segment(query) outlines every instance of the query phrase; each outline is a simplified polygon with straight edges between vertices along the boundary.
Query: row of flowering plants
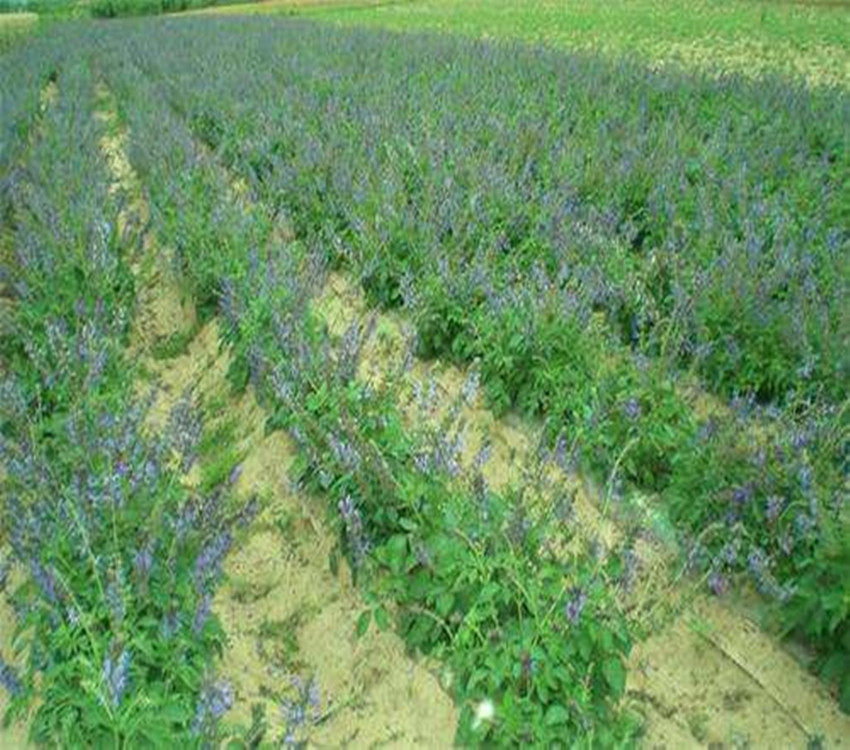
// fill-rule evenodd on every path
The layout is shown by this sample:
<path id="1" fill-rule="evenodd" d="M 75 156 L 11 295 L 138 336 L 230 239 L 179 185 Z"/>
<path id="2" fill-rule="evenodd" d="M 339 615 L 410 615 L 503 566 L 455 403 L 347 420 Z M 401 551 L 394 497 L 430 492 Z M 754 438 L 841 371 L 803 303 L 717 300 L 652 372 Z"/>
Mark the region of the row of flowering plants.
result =
<path id="1" fill-rule="evenodd" d="M 325 498 L 330 520 L 339 528 L 342 549 L 369 602 L 357 628 L 397 626 L 410 645 L 445 662 L 451 691 L 463 709 L 457 738 L 464 744 L 614 744 L 632 735 L 636 726 L 620 708 L 631 635 L 620 604 L 622 563 L 618 554 L 595 555 L 578 540 L 568 512 L 532 514 L 525 495 L 543 492 L 536 482 L 501 495 L 489 489 L 480 470 L 460 476 L 455 424 L 433 434 L 409 427 L 398 410 L 398 385 L 376 390 L 356 378 L 358 356 L 367 334 L 355 325 L 338 341 L 329 336 L 311 301 L 322 286 L 327 268 L 324 258 L 299 241 L 290 241 L 270 207 L 239 194 L 227 172 L 150 75 L 151 60 L 137 38 L 104 34 L 100 55 L 132 136 L 129 152 L 148 189 L 155 225 L 164 243 L 176 249 L 178 269 L 198 302 L 221 311 L 225 339 L 235 355 L 229 378 L 237 389 L 251 383 L 269 410 L 270 426 L 289 430 L 301 449 L 295 476 L 304 488 Z"/>
<path id="2" fill-rule="evenodd" d="M 228 690 L 213 679 L 214 657 L 223 645 L 223 633 L 210 608 L 224 558 L 246 514 L 233 506 L 222 489 L 202 496 L 181 484 L 181 476 L 192 462 L 201 424 L 191 402 L 180 402 L 162 435 L 150 435 L 144 424 L 149 402 L 136 394 L 133 365 L 124 349 L 135 308 L 135 283 L 130 264 L 141 229 L 132 223 L 119 231 L 123 192 L 114 190 L 101 144 L 105 126 L 95 115 L 95 70 L 76 27 L 58 30 L 52 40 L 55 94 L 31 123 L 3 182 L 11 229 L 12 259 L 5 267 L 11 300 L 10 330 L 3 335 L 0 387 L 0 456 L 2 460 L 2 586 L 15 614 L 10 650 L 0 654 L 0 677 L 11 698 L 4 721 L 28 721 L 31 740 L 43 746 L 87 747 L 192 746 L 217 737 L 219 719 L 231 700 Z"/>
<path id="3" fill-rule="evenodd" d="M 738 577 L 749 578 L 772 602 L 778 628 L 809 640 L 820 653 L 819 666 L 850 707 L 850 603 L 846 567 L 850 550 L 845 489 L 847 208 L 846 92 L 803 89 L 784 80 L 709 79 L 549 51 L 436 38 L 326 29 L 306 23 L 242 21 L 165 25 L 156 41 L 139 27 L 123 27 L 139 65 L 199 141 L 237 176 L 266 209 L 265 221 L 285 223 L 311 253 L 356 275 L 373 304 L 404 307 L 417 327 L 419 354 L 477 363 L 492 407 L 526 411 L 545 419 L 552 439 L 574 446 L 574 464 L 606 478 L 616 468 L 627 488 L 653 494 L 678 528 L 688 561 L 706 572 L 711 589 L 722 595 Z M 235 38 L 252 40 L 245 52 Z"/>

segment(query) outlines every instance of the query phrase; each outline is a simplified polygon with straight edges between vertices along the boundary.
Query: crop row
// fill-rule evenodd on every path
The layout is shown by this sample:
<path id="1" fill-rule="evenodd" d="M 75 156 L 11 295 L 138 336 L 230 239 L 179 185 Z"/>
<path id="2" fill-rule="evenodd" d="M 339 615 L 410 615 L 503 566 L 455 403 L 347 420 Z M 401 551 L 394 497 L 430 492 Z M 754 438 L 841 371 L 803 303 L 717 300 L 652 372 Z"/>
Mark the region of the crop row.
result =
<path id="1" fill-rule="evenodd" d="M 221 490 L 202 495 L 184 488 L 179 477 L 192 462 L 201 424 L 190 402 L 180 401 L 163 434 L 152 437 L 145 428 L 148 399 L 138 399 L 134 367 L 124 351 L 135 309 L 135 279 L 131 266 L 140 228 L 125 204 L 103 152 L 103 139 L 111 137 L 108 120 L 96 117 L 95 73 L 75 31 L 62 31 L 51 38 L 53 92 L 38 115 L 38 83 L 26 92 L 27 105 L 4 114 L 4 131 L 21 133 L 12 150 L 15 162 L 3 181 L 14 258 L 5 264 L 11 296 L 10 332 L 3 337 L 0 412 L 0 452 L 3 468 L 3 536 L 2 583 L 15 612 L 13 652 L 0 654 L 0 677 L 11 698 L 5 720 L 27 720 L 33 742 L 53 746 L 162 746 L 183 738 L 214 737 L 225 694 L 211 676 L 212 659 L 224 637 L 209 604 L 236 527 L 246 519 Z M 23 53 L 14 65 L 34 64 L 33 70 L 11 68 L 15 75 L 43 83 L 45 67 Z"/>
<path id="2" fill-rule="evenodd" d="M 333 32 L 305 23 L 203 22 L 162 24 L 160 37 L 130 25 L 115 29 L 108 42 L 121 46 L 115 62 L 131 60 L 196 138 L 245 184 L 264 210 L 264 222 L 290 227 L 310 257 L 350 270 L 376 305 L 403 305 L 417 327 L 419 354 L 477 363 L 491 404 L 543 416 L 554 444 L 576 446 L 572 462 L 604 476 L 620 468 L 628 490 L 648 492 L 694 544 L 687 554 L 710 572 L 711 587 L 721 594 L 742 570 L 773 600 L 780 628 L 801 633 L 821 649 L 824 674 L 843 681 L 847 701 L 850 622 L 843 569 L 849 552 L 842 480 L 842 425 L 846 423 L 847 133 L 847 98 L 839 92 L 814 94 L 779 81 L 706 80 L 526 49 L 358 32 Z M 219 217 L 179 243 L 197 298 L 230 306 L 233 253 L 250 256 L 258 241 L 248 232 L 222 239 L 219 230 L 241 220 Z M 726 405 L 694 388 L 695 373 L 701 388 L 732 397 Z M 171 218 L 183 225 L 185 204 Z"/>

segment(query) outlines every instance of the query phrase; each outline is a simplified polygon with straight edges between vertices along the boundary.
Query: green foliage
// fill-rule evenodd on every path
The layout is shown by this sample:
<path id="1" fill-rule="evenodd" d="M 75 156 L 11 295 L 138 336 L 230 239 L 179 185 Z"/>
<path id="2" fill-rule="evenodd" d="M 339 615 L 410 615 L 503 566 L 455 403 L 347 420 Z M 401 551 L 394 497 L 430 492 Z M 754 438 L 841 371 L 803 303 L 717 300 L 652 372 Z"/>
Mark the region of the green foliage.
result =
<path id="1" fill-rule="evenodd" d="M 840 521 L 827 523 L 825 537 L 810 559 L 799 561 L 803 570 L 795 592 L 781 616 L 785 630 L 800 634 L 818 647 L 822 655 L 818 662 L 818 670 L 828 682 L 837 686 L 841 708 L 850 714 L 850 540 L 845 532 L 846 528 Z"/>
<path id="2" fill-rule="evenodd" d="M 844 103 L 840 92 L 804 90 L 776 76 L 759 82 L 651 72 L 638 64 L 427 37 L 338 32 L 312 25 L 241 21 L 232 28 L 189 21 L 172 30 L 174 45 L 152 47 L 143 30 L 121 31 L 111 41 L 116 89 L 121 87 L 155 202 L 166 214 L 159 226 L 181 255 L 181 266 L 201 299 L 220 301 L 236 356 L 231 378 L 240 388 L 250 382 L 277 405 L 270 424 L 294 430 L 302 446 L 304 476 L 331 496 L 330 510 L 362 515 L 343 522 L 345 547 L 353 563 L 376 559 L 383 546 L 422 543 L 417 502 L 444 526 L 445 493 L 462 509 L 475 491 L 438 477 L 414 492 L 423 439 L 393 424 L 392 399 L 353 388 L 326 350 L 332 349 L 305 303 L 322 282 L 322 263 L 344 268 L 361 280 L 369 302 L 384 307 L 404 306 L 417 328 L 419 353 L 477 365 L 490 403 L 499 412 L 515 408 L 541 417 L 558 453 L 605 482 L 611 495 L 647 490 L 674 522 L 718 593 L 731 577 L 748 570 L 764 593 L 786 604 L 795 596 L 808 560 L 820 559 L 826 573 L 836 558 L 817 554 L 835 508 L 842 458 L 821 439 L 799 440 L 795 433 L 821 434 L 840 407 L 846 391 L 842 301 L 842 130 Z M 367 619 L 394 620 L 424 649 L 448 649 L 431 617 L 392 611 L 383 599 Z M 252 199 L 244 233 L 213 223 L 240 203 L 218 176 L 222 167 L 238 177 Z M 699 397 L 681 385 L 693 375 L 740 414 L 702 420 Z M 449 574 L 421 604 L 434 615 L 456 583 Z M 246 76 L 243 56 L 226 51 L 250 33 L 254 76 Z M 407 565 L 389 550 L 379 569 L 390 581 Z M 779 414 L 784 435 L 764 446 L 759 431 Z M 357 470 L 337 463 L 353 444 L 364 465 Z M 278 223 L 295 232 L 296 243 L 271 239 Z M 372 557 L 363 554 L 360 525 L 372 535 Z M 395 603 L 410 595 L 403 587 L 388 592 Z M 817 122 L 818 135 L 802 131 L 800 122 Z M 131 65 L 124 50 L 129 38 L 137 48 Z M 800 609 L 817 606 L 813 597 L 800 596 Z M 499 682 L 514 701 L 518 684 Z M 608 683 L 618 683 L 616 667 L 607 666 Z M 833 651 L 827 638 L 818 639 L 824 655 Z M 355 575 L 371 578 L 361 563 Z"/>
<path id="3" fill-rule="evenodd" d="M 527 0 L 519 5 L 509 0 L 418 0 L 414 2 L 359 4 L 356 13 L 345 2 L 310 5 L 295 10 L 341 25 L 390 29 L 394 31 L 451 33 L 478 39 L 518 40 L 583 51 L 592 48 L 610 55 L 636 57 L 645 62 L 682 65 L 716 71 L 750 74 L 779 71 L 805 76 L 811 83 L 846 85 L 846 66 L 850 40 L 846 20 L 847 7 L 831 0 L 810 0 L 794 3 L 728 1 L 720 4 L 707 0 L 646 0 L 601 4 L 593 0 L 565 0 L 556 4 L 542 0 Z"/>
<path id="4" fill-rule="evenodd" d="M 411 647 L 443 659 L 463 715 L 458 740 L 469 745 L 614 745 L 631 740 L 634 728 L 620 709 L 631 637 L 619 601 L 623 561 L 588 550 L 533 482 L 496 495 L 478 475 L 459 477 L 445 454 L 452 435 L 405 425 L 392 386 L 377 391 L 356 381 L 359 329 L 333 341 L 309 307 L 328 263 L 357 274 L 372 305 L 406 308 L 417 328 L 420 353 L 478 365 L 491 406 L 500 412 L 515 408 L 542 418 L 557 454 L 608 481 L 611 496 L 634 487 L 655 493 L 720 591 L 725 580 L 747 569 L 763 593 L 777 600 L 779 624 L 816 644 L 822 673 L 848 695 L 847 516 L 841 499 L 846 358 L 842 350 L 843 99 L 790 89 L 777 78 L 759 85 L 652 73 L 634 65 L 417 37 L 400 46 L 393 37 L 299 25 L 186 22 L 157 25 L 169 44 L 152 43 L 149 25 L 125 23 L 60 37 L 95 50 L 131 131 L 130 156 L 146 187 L 154 224 L 205 317 L 222 311 L 234 388 L 252 386 L 273 411 L 269 425 L 288 428 L 299 443 L 298 476 L 327 500 L 328 516 L 340 529 L 341 549 L 371 602 L 355 629 L 398 627 Z M 9 184 L 22 301 L 2 351 L 14 377 L 2 433 L 37 468 L 9 480 L 33 540 L 19 552 L 31 575 L 17 593 L 28 665 L 12 713 L 35 704 L 35 739 L 81 744 L 196 742 L 191 732 L 222 635 L 195 580 L 200 559 L 234 518 L 178 486 L 179 449 L 140 438 L 122 348 L 133 303 L 133 280 L 117 218 L 89 109 L 91 82 L 79 72 L 59 80 L 64 99 Z M 735 398 L 732 413 L 702 420 L 676 378 L 675 364 L 690 368 L 723 397 L 745 390 L 768 408 Z M 239 461 L 230 424 L 202 439 L 203 490 L 213 490 Z M 50 61 L 4 117 L 3 130 L 23 144 Z M 137 471 L 154 461 L 158 475 L 141 489 L 125 476 L 127 453 Z M 126 426 L 131 439 L 100 447 L 105 422 Z M 280 641 L 280 663 L 292 656 L 286 630 L 268 626 L 266 641 Z M 180 520 L 194 512 L 214 522 L 181 536 Z M 108 512 L 83 514 L 92 480 Z M 136 571 L 151 538 L 160 556 L 145 576 Z M 166 7 L 102 3 L 105 15 Z M 203 592 L 210 597 L 221 572 L 215 565 Z M 262 735 L 265 720 L 258 714 L 248 736 Z M 174 338 L 163 349 L 176 354 L 187 342 Z"/>
<path id="5" fill-rule="evenodd" d="M 411 459 L 414 446 L 401 428 L 387 395 L 370 395 L 359 388 L 308 402 L 307 413 L 295 417 L 303 434 L 322 435 L 321 423 L 357 425 L 344 435 L 365 458 L 357 468 L 346 470 L 321 443 L 310 451 L 314 459 L 303 464 L 303 477 L 327 493 L 333 505 L 339 497 L 355 497 L 373 549 L 366 569 L 356 555 L 358 540 L 344 536 L 353 566 L 380 597 L 395 601 L 397 624 L 412 648 L 440 656 L 451 669 L 454 695 L 464 708 L 458 741 L 475 744 L 553 743 L 567 736 L 592 738 L 588 744 L 611 745 L 629 735 L 629 723 L 615 707 L 624 690 L 624 663 L 631 641 L 626 624 L 613 601 L 610 583 L 620 572 L 616 556 L 603 565 L 582 554 L 567 557 L 543 549 L 564 549 L 571 543 L 572 531 L 547 516 L 537 521 L 524 515 L 525 501 L 520 495 L 499 496 L 482 488 L 478 493 L 452 484 L 448 478 L 415 469 Z M 486 701 L 495 703 L 496 718 L 492 723 L 476 721 L 474 706 Z M 388 616 L 381 606 L 361 617 L 357 630 L 364 632 L 372 618 L 380 625 Z M 578 615 L 573 622 L 567 612 L 574 598 L 582 597 Z M 366 446 L 375 447 L 374 457 L 367 458 Z"/>
<path id="6" fill-rule="evenodd" d="M 71 56 L 77 40 L 61 34 L 54 41 L 65 63 L 59 70 L 59 98 L 46 101 L 24 156 L 25 166 L 10 176 L 15 260 L 8 280 L 14 292 L 10 334 L 4 337 L 0 430 L 3 464 L 3 524 L 16 565 L 24 574 L 9 595 L 16 614 L 14 640 L 17 668 L 2 661 L 4 686 L 11 694 L 4 721 L 28 717 L 31 741 L 43 746 L 90 747 L 161 746 L 177 741 L 188 746 L 217 737 L 216 721 L 199 712 L 213 660 L 224 644 L 224 635 L 208 605 L 221 576 L 220 563 L 230 544 L 229 527 L 239 518 L 223 507 L 221 492 L 200 496 L 184 489 L 179 476 L 191 463 L 195 428 L 189 405 L 176 408 L 163 435 L 154 441 L 143 428 L 147 407 L 133 398 L 133 368 L 123 352 L 135 300 L 131 258 L 134 232 L 118 233 L 120 198 L 114 192 L 101 150 L 102 131 L 91 107 L 95 100 L 92 68 L 84 56 Z"/>
<path id="7" fill-rule="evenodd" d="M 187 351 L 191 343 L 197 335 L 200 329 L 200 324 L 197 324 L 185 330 L 176 332 L 163 340 L 156 343 L 152 348 L 151 355 L 154 359 L 161 360 L 166 360 L 175 358 L 184 355 Z"/>
<path id="8" fill-rule="evenodd" d="M 39 744 L 110 746 L 117 744 L 163 744 L 177 736 L 190 737 L 191 724 L 212 654 L 223 648 L 224 636 L 215 618 L 199 629 L 192 628 L 192 615 L 202 593 L 196 590 L 193 574 L 201 543 L 200 535 L 181 536 L 178 514 L 193 503 L 169 474 L 140 491 L 128 492 L 121 508 L 110 507 L 108 522 L 96 526 L 85 520 L 67 488 L 80 480 L 79 466 L 87 466 L 88 479 L 95 487 L 115 472 L 105 445 L 104 414 L 78 403 L 83 424 L 74 423 L 73 442 L 60 436 L 49 443 L 50 485 L 61 499 L 55 511 L 70 522 L 64 533 L 39 536 L 41 576 L 25 583 L 14 593 L 13 601 L 25 615 L 18 623 L 16 642 L 28 652 L 28 667 L 23 676 L 28 688 L 14 698 L 7 718 L 24 715 L 34 699 L 38 702 L 30 727 L 31 737 Z M 39 507 L 47 487 L 41 485 L 35 495 L 18 479 L 7 482 L 6 489 L 19 494 L 24 507 Z M 119 670 L 122 654 L 130 654 L 124 697 L 106 675 L 107 659 Z M 150 555 L 148 562 L 140 562 L 139 555 Z"/>
<path id="9" fill-rule="evenodd" d="M 87 6 L 90 14 L 96 18 L 109 18 L 133 16 L 146 16 L 177 12 L 224 4 L 237 4 L 239 0 L 196 0 L 94 0 Z M 246 3 L 249 0 L 241 0 Z"/>

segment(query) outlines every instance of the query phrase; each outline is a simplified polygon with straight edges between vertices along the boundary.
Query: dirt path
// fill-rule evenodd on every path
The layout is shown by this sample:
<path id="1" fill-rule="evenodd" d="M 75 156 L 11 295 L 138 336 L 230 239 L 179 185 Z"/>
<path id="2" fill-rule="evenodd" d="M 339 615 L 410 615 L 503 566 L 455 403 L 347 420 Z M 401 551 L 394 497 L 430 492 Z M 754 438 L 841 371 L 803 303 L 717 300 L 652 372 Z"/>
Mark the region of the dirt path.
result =
<path id="1" fill-rule="evenodd" d="M 0 599 L 0 652 L 7 660 L 12 661 L 12 636 L 16 623 L 15 615 L 4 595 Z M 0 723 L 0 749 L 5 750 L 22 750 L 31 747 L 27 740 L 27 725 L 19 722 L 5 728 Z M 5 689 L 0 688 L 0 721 L 6 712 L 8 705 L 8 696 Z M 22 581 L 17 574 L 7 582 L 8 590 L 14 590 Z"/>
<path id="2" fill-rule="evenodd" d="M 151 236 L 145 238 L 145 256 L 156 260 L 138 267 L 142 280 L 133 343 L 157 396 L 150 417 L 150 429 L 159 429 L 178 400 L 188 393 L 203 414 L 205 433 L 224 436 L 239 466 L 233 488 L 239 498 L 259 497 L 263 507 L 247 535 L 229 557 L 225 567 L 228 578 L 213 604 L 230 639 L 220 670 L 234 687 L 235 705 L 228 718 L 250 724 L 252 705 L 263 704 L 273 737 L 282 735 L 282 720 L 276 694 L 293 676 L 315 680 L 320 692 L 323 719 L 310 733 L 311 743 L 324 747 L 450 746 L 455 731 L 456 710 L 430 667 L 407 656 L 402 641 L 393 633 L 371 629 L 362 639 L 355 638 L 355 625 L 364 605 L 343 563 L 335 576 L 328 565 L 336 541 L 314 509 L 322 506 L 292 489 L 287 472 L 295 455 L 295 444 L 282 432 L 265 433 L 265 417 L 250 389 L 242 396 L 232 396 L 226 377 L 230 354 L 221 347 L 217 322 L 212 320 L 195 333 L 198 321 L 181 294 L 167 258 Z M 126 157 L 126 133 L 116 130 L 103 143 L 117 186 L 131 197 L 126 222 L 148 216 L 137 179 Z M 187 343 L 177 355 L 166 359 L 151 354 L 164 343 L 185 338 Z M 108 92 L 101 90 L 105 120 L 114 125 L 114 107 L 109 106 Z M 203 482 L 204 458 L 200 466 L 185 479 L 190 483 Z M 206 457 L 210 465 L 222 458 L 215 449 Z"/>

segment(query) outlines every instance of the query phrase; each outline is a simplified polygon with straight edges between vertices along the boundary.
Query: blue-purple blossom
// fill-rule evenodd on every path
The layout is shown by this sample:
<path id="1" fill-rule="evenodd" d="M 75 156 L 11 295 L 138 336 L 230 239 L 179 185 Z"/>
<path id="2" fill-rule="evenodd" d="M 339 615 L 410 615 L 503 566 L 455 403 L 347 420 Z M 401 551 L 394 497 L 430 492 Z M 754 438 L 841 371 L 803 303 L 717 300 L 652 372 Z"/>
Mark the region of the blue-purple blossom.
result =
<path id="1" fill-rule="evenodd" d="M 295 675 L 291 680 L 291 686 L 294 696 L 282 700 L 280 708 L 282 717 L 285 723 L 283 746 L 288 747 L 294 747 L 301 746 L 304 741 L 304 735 L 310 727 L 319 721 L 321 717 L 321 699 L 318 685 L 314 679 L 306 681 Z"/>
<path id="2" fill-rule="evenodd" d="M 748 503 L 753 497 L 753 490 L 751 486 L 747 485 L 748 486 L 738 486 L 733 488 L 732 497 L 734 503 L 739 506 L 742 506 Z"/>
<path id="3" fill-rule="evenodd" d="M 154 560 L 153 554 L 155 543 L 153 540 L 149 540 L 136 552 L 133 558 L 133 569 L 137 581 L 142 587 L 146 586 L 150 575 Z"/>
<path id="4" fill-rule="evenodd" d="M 180 456 L 180 467 L 183 472 L 187 472 L 195 460 L 197 447 L 200 441 L 202 429 L 202 423 L 199 416 L 193 407 L 191 395 L 187 392 L 181 398 L 172 410 L 168 420 L 167 433 L 170 447 Z"/>
<path id="5" fill-rule="evenodd" d="M 218 681 L 204 685 L 196 707 L 195 715 L 191 725 L 191 731 L 194 736 L 198 736 L 215 727 L 218 722 L 233 705 L 233 692 L 230 684 L 225 681 Z"/>
<path id="6" fill-rule="evenodd" d="M 38 562 L 34 561 L 31 566 L 31 573 L 33 578 L 44 597 L 52 604 L 58 603 L 58 599 L 55 587 L 55 582 L 53 573 Z"/>
<path id="7" fill-rule="evenodd" d="M 217 534 L 204 545 L 195 561 L 193 578 L 198 590 L 204 589 L 208 580 L 215 578 L 219 575 L 221 565 L 232 543 L 232 535 L 227 529 Z"/>
<path id="8" fill-rule="evenodd" d="M 195 635 L 199 635 L 203 630 L 211 614 L 212 597 L 208 593 L 204 593 L 199 600 L 193 617 L 192 626 L 192 630 Z"/>
<path id="9" fill-rule="evenodd" d="M 782 512 L 785 506 L 785 502 L 783 498 L 779 496 L 773 495 L 766 499 L 765 504 L 765 514 L 768 521 L 772 523 L 776 521 Z"/>
<path id="10" fill-rule="evenodd" d="M 361 567 L 371 546 L 365 534 L 365 530 L 360 512 L 357 508 L 351 495 L 346 495 L 338 502 L 338 508 L 344 523 L 347 542 L 356 568 Z"/>
<path id="11" fill-rule="evenodd" d="M 23 686 L 15 668 L 10 665 L 0 656 L 0 685 L 12 696 L 18 695 L 22 691 Z"/>
<path id="12" fill-rule="evenodd" d="M 638 420 L 641 417 L 642 411 L 640 403 L 636 398 L 632 397 L 627 400 L 623 406 L 622 409 L 624 415 L 628 420 L 633 422 Z"/>
<path id="13" fill-rule="evenodd" d="M 164 615 L 161 623 L 160 624 L 160 632 L 165 639 L 167 640 L 173 637 L 179 629 L 180 625 L 180 618 L 179 613 L 175 610 L 171 610 Z"/>
<path id="14" fill-rule="evenodd" d="M 107 586 L 105 594 L 111 616 L 115 625 L 120 625 L 124 620 L 126 613 L 126 606 L 121 585 L 117 580 L 111 580 Z"/>
<path id="15" fill-rule="evenodd" d="M 577 625 L 588 600 L 586 592 L 582 589 L 577 587 L 572 589 L 570 593 L 564 608 L 565 618 L 573 625 Z"/>
<path id="16" fill-rule="evenodd" d="M 110 705 L 114 708 L 118 707 L 129 685 L 129 674 L 131 659 L 129 650 L 123 648 L 117 656 L 113 656 L 114 650 L 112 646 L 103 663 L 102 676 Z"/>
<path id="17" fill-rule="evenodd" d="M 728 579 L 723 574 L 716 570 L 714 570 L 708 575 L 707 583 L 710 590 L 717 596 L 723 596 L 728 589 Z"/>
<path id="18" fill-rule="evenodd" d="M 335 459 L 347 470 L 355 470 L 360 466 L 361 458 L 356 448 L 344 439 L 332 433 L 328 437 L 328 444 Z"/>
<path id="19" fill-rule="evenodd" d="M 480 374 L 476 371 L 471 371 L 467 376 L 461 389 L 461 398 L 468 404 L 472 404 L 477 394 L 480 384 Z"/>

